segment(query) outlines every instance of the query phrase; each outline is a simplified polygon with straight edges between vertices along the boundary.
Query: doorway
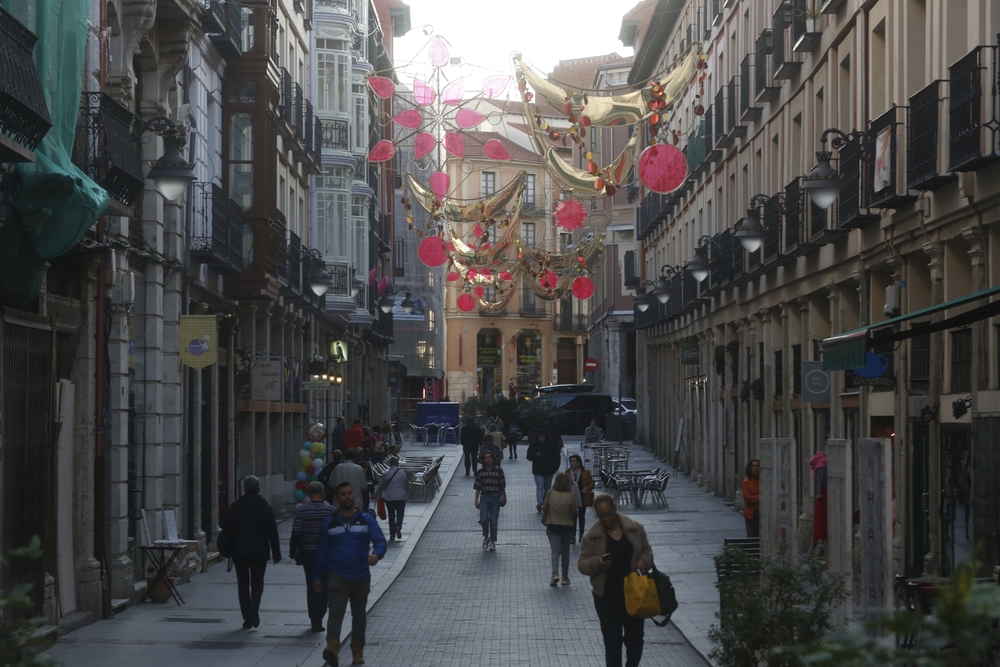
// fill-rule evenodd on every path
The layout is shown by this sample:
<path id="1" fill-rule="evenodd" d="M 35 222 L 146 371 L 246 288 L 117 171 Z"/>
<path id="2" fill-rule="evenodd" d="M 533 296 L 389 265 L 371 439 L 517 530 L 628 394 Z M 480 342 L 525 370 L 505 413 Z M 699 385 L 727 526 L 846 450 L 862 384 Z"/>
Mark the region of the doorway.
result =
<path id="1" fill-rule="evenodd" d="M 965 424 L 941 424 L 941 470 L 942 474 L 940 515 L 942 523 L 942 576 L 950 575 L 957 564 L 965 562 L 972 557 L 974 528 L 971 513 L 971 470 L 972 466 L 971 427 Z"/>

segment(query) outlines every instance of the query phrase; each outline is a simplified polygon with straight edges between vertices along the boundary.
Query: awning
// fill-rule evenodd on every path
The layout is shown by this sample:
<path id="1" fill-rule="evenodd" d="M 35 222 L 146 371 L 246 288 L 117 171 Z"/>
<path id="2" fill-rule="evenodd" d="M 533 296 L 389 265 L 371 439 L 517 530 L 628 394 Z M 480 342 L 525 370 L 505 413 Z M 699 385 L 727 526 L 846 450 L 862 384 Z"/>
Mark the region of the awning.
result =
<path id="1" fill-rule="evenodd" d="M 988 289 L 844 333 L 822 340 L 824 371 L 847 370 L 864 366 L 867 351 L 877 345 L 896 342 L 917 336 L 952 328 L 967 326 L 975 322 L 1000 314 L 1000 301 L 991 302 L 949 318 L 899 331 L 892 331 L 893 326 L 908 321 L 923 318 L 942 311 L 1000 295 L 1000 285 Z"/>

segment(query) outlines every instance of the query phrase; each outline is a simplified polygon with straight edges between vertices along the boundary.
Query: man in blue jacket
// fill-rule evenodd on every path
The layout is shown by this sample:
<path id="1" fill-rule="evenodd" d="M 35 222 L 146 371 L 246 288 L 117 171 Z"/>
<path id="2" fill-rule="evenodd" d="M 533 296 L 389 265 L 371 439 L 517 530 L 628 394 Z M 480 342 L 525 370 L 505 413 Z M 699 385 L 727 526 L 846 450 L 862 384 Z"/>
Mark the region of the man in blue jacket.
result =
<path id="1" fill-rule="evenodd" d="M 354 490 L 349 482 L 342 482 L 333 490 L 339 509 L 326 520 L 320 533 L 315 559 L 313 582 L 314 591 L 321 591 L 325 579 L 329 609 L 327 629 L 327 647 L 323 652 L 323 658 L 333 667 L 338 665 L 342 621 L 349 601 L 352 614 L 351 646 L 354 664 L 364 664 L 363 649 L 365 642 L 367 601 L 370 590 L 371 577 L 369 567 L 377 564 L 386 553 L 387 543 L 374 517 L 356 508 Z M 370 543 L 374 548 L 369 551 Z"/>

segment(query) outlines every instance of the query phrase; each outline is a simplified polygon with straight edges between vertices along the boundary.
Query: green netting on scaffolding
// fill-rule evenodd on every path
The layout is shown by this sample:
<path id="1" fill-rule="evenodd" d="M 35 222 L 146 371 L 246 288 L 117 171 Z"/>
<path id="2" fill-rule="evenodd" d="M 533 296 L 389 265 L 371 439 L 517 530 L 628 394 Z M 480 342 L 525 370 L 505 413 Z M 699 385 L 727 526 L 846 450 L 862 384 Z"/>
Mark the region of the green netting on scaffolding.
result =
<path id="1" fill-rule="evenodd" d="M 87 20 L 90 7 L 88 0 L 1 0 L 0 5 L 35 30 L 38 38 L 34 51 L 34 58 L 51 119 L 52 126 L 35 151 L 35 163 L 17 164 L 18 179 L 0 237 L 0 289 L 10 301 L 26 305 L 36 297 L 45 272 L 45 262 L 70 251 L 109 205 L 108 194 L 72 162 L 82 89 L 83 66 L 88 33 Z M 29 22 L 30 14 L 38 19 Z"/>

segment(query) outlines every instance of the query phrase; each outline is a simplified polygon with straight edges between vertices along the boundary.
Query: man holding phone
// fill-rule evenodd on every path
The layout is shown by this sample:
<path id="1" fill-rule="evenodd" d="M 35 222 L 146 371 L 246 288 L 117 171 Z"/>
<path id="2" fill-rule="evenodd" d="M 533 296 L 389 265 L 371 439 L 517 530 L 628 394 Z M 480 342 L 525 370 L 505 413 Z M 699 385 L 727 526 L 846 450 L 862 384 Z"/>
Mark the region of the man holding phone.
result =
<path id="1" fill-rule="evenodd" d="M 608 494 L 601 494 L 594 499 L 594 509 L 598 519 L 581 541 L 581 551 L 578 561 L 578 570 L 583 574 L 590 576 L 595 606 L 605 644 L 606 667 L 622 667 L 622 648 L 624 644 L 626 655 L 625 667 L 638 667 L 643 649 L 644 620 L 630 616 L 625 609 L 624 580 L 634 570 L 646 571 L 651 567 L 653 560 L 652 550 L 642 525 L 626 516 L 618 514 L 614 500 Z"/>

